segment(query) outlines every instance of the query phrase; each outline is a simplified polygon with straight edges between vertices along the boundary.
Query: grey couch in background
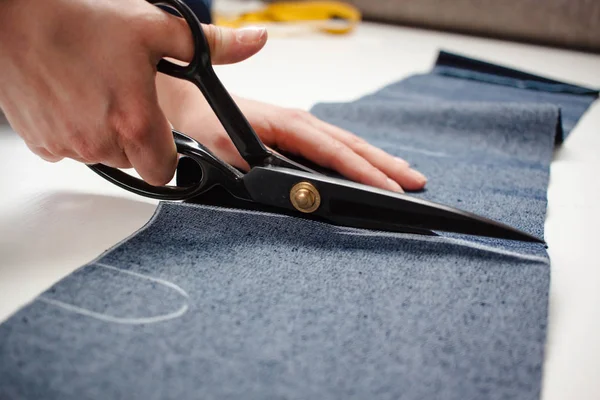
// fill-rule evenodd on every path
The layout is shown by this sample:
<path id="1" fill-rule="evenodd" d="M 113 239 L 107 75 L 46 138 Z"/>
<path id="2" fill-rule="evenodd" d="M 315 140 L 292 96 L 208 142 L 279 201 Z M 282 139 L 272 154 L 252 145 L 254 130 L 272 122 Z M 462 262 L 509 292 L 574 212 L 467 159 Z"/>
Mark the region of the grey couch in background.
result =
<path id="1" fill-rule="evenodd" d="M 357 7 L 362 11 L 365 20 L 369 20 L 466 33 L 476 35 L 500 38 L 596 52 L 600 52 L 600 0 L 343 0 Z"/>

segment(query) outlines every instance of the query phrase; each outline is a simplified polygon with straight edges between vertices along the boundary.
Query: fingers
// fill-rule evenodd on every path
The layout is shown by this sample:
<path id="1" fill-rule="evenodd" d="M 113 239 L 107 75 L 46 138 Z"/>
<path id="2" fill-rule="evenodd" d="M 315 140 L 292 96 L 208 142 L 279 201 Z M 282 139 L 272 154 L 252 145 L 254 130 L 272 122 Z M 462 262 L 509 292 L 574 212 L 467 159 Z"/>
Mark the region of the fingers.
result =
<path id="1" fill-rule="evenodd" d="M 23 12 L 23 23 L 14 24 L 14 36 L 20 40 L 2 42 L 3 70 L 1 76 L 0 104 L 9 111 L 10 124 L 30 145 L 31 150 L 45 160 L 54 162 L 67 157 L 87 164 L 100 163 L 119 168 L 134 167 L 145 182 L 158 186 L 168 183 L 174 175 L 177 161 L 176 149 L 169 125 L 159 105 L 156 93 L 156 57 L 161 51 L 188 60 L 193 56 L 193 45 L 189 29 L 180 18 L 175 17 L 144 1 L 130 0 L 125 8 L 120 0 L 102 1 L 62 1 L 60 7 L 47 7 L 44 12 L 49 13 L 47 23 L 40 25 L 36 14 Z M 30 48 L 37 45 L 35 52 L 23 52 L 22 48 Z M 156 43 L 164 49 L 158 51 Z M 222 40 L 214 43 L 227 43 Z"/>
<path id="2" fill-rule="evenodd" d="M 340 128 L 327 123 L 309 114 L 306 118 L 310 124 L 319 130 L 340 141 L 346 145 L 356 153 L 364 158 L 375 167 L 380 170 L 407 190 L 420 190 L 425 186 L 427 179 L 423 174 L 409 167 L 409 163 L 404 160 L 393 156 L 379 148 L 375 147 L 364 140 Z"/>
<path id="3" fill-rule="evenodd" d="M 26 144 L 30 150 L 44 160 L 48 162 L 54 163 L 59 161 L 63 159 L 63 157 L 54 155 L 45 149 L 45 148 L 33 145 L 29 143 L 26 143 Z"/>
<path id="4" fill-rule="evenodd" d="M 333 169 L 347 178 L 361 183 L 393 191 L 416 190 L 422 189 L 428 180 L 420 173 L 410 168 L 408 162 L 393 156 L 349 132 L 320 120 L 306 111 L 283 109 L 276 107 L 268 107 L 269 113 L 260 118 L 254 118 L 257 131 L 265 143 L 291 153 L 299 155 L 327 168 Z M 248 102 L 248 104 L 242 103 L 243 108 L 258 113 L 266 107 L 257 107 L 255 103 Z"/>
<path id="5" fill-rule="evenodd" d="M 135 168 L 139 175 L 147 182 L 152 185 L 158 186 L 167 184 L 172 178 L 175 172 L 177 161 L 177 154 L 170 125 L 159 109 L 155 109 L 152 117 L 144 112 L 123 114 L 119 117 L 112 117 L 108 120 L 113 121 L 112 128 L 102 134 L 91 137 L 80 132 L 72 132 L 61 140 L 54 139 L 41 145 L 26 143 L 30 150 L 45 160 L 51 162 L 58 162 L 64 158 L 68 158 L 87 164 L 94 164 L 99 163 L 116 168 Z"/>
<path id="6" fill-rule="evenodd" d="M 403 192 L 401 186 L 341 141 L 331 136 L 322 133 L 316 129 L 309 122 L 302 118 L 296 118 L 288 121 L 286 132 L 279 132 L 273 136 L 276 146 L 282 150 L 301 155 L 306 158 L 327 168 L 335 170 L 349 179 L 365 184 L 397 192 Z"/>
<path id="7" fill-rule="evenodd" d="M 157 106 L 154 110 L 155 117 L 144 116 L 142 113 L 129 116 L 117 129 L 123 151 L 131 165 L 146 182 L 155 186 L 165 185 L 173 178 L 177 163 L 177 153 L 170 126 L 160 109 Z"/>
<path id="8" fill-rule="evenodd" d="M 87 164 L 93 164 L 100 163 L 115 168 L 130 168 L 131 164 L 123 150 L 120 146 L 119 140 L 116 132 L 109 129 L 99 129 L 97 135 L 92 135 L 86 134 L 94 128 L 92 124 L 87 131 L 65 128 L 63 133 L 64 141 L 57 143 L 58 147 L 53 146 L 52 143 L 46 143 L 47 148 L 56 155 L 60 154 L 65 157 Z"/>
<path id="9" fill-rule="evenodd" d="M 262 49 L 266 43 L 267 39 L 267 32 L 265 28 L 251 27 L 236 29 L 217 27 L 213 25 L 204 25 L 204 30 L 210 48 L 212 64 L 229 64 L 242 61 L 252 56 Z"/>
<path id="10" fill-rule="evenodd" d="M 265 28 L 257 28 L 251 27 L 239 29 L 226 28 L 203 24 L 203 30 L 209 47 L 212 64 L 229 64 L 242 61 L 252 56 L 263 48 L 267 40 L 267 32 Z M 190 62 L 194 55 L 194 44 L 190 28 L 183 18 L 163 12 L 164 22 L 153 26 L 152 40 L 160 54 L 160 57 L 169 57 L 186 62 Z"/>

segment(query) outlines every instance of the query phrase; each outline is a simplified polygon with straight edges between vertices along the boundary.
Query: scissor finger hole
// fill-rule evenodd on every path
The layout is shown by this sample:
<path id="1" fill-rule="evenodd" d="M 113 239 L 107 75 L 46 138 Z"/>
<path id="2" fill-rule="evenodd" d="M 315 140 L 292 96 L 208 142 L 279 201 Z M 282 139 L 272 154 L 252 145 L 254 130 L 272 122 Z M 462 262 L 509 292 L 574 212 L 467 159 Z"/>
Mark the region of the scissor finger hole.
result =
<path id="1" fill-rule="evenodd" d="M 169 14 L 170 14 L 181 19 L 181 21 L 177 21 L 188 30 L 189 26 L 184 17 L 177 9 L 172 6 L 168 4 L 159 2 L 159 3 L 155 4 L 161 9 Z M 190 63 L 183 60 L 178 59 L 171 57 L 164 57 L 163 59 L 168 62 L 173 64 L 184 68 L 189 67 Z"/>
<path id="2" fill-rule="evenodd" d="M 149 0 L 149 2 L 160 8 L 164 11 L 176 17 L 181 18 L 181 24 L 185 25 L 186 29 L 190 29 L 194 43 L 194 53 L 192 61 L 188 63 L 184 61 L 166 57 L 159 63 L 159 70 L 162 72 L 168 72 L 177 76 L 182 75 L 184 76 L 193 72 L 200 61 L 198 58 L 200 54 L 209 54 L 208 50 L 208 46 L 205 39 L 201 24 L 192 10 L 184 3 L 179 0 Z"/>
<path id="3" fill-rule="evenodd" d="M 183 156 L 179 160 L 177 170 L 176 178 L 176 182 L 178 187 L 187 187 L 185 188 L 197 187 L 201 185 L 205 175 L 202 166 L 191 157 Z"/>
<path id="4" fill-rule="evenodd" d="M 162 186 L 154 186 L 149 184 L 140 178 L 138 174 L 133 170 L 129 173 L 123 170 L 114 168 L 101 164 L 87 165 L 94 171 L 116 185 L 137 194 L 161 200 L 184 200 L 194 196 L 202 190 L 203 180 L 205 175 L 201 167 L 193 160 L 186 157 L 184 163 L 189 166 L 180 170 L 179 165 L 176 177 L 166 185 Z M 184 179 L 180 179 L 180 172 L 183 172 Z"/>

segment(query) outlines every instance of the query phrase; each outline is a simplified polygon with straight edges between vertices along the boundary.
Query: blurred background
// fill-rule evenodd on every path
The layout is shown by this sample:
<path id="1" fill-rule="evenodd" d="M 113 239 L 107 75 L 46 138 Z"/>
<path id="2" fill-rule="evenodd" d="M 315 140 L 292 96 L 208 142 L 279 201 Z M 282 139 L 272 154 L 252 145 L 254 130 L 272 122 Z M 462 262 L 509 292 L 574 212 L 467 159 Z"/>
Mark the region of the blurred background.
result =
<path id="1" fill-rule="evenodd" d="M 329 33 L 349 33 L 356 24 L 349 27 L 348 22 L 358 14 L 360 20 L 416 27 L 444 31 L 565 48 L 595 53 L 600 53 L 600 0 L 344 0 L 340 2 L 297 0 L 283 2 L 270 0 L 213 0 L 213 16 L 215 24 L 226 25 L 239 25 L 243 23 L 263 23 L 269 18 L 273 24 L 285 25 L 289 34 L 291 26 L 305 27 L 311 18 L 313 26 L 319 26 L 326 14 L 333 16 L 338 13 L 337 27 L 330 23 Z"/>

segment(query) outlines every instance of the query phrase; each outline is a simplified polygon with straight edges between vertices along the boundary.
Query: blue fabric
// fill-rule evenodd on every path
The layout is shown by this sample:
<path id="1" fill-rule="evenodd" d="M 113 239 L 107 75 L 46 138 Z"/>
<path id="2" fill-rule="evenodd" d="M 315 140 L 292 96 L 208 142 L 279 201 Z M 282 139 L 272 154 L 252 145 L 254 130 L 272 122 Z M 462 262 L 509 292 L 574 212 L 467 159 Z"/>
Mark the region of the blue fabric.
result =
<path id="1" fill-rule="evenodd" d="M 490 83 L 496 83 L 503 85 L 552 92 L 570 93 L 591 96 L 596 99 L 599 93 L 597 89 L 562 82 L 498 65 L 489 63 L 455 54 L 442 51 L 439 54 L 434 71 L 438 73 L 460 73 L 460 77 L 482 79 Z"/>
<path id="2" fill-rule="evenodd" d="M 544 245 L 442 233 L 438 238 L 343 228 L 287 216 L 198 204 L 161 203 L 153 219 L 142 230 L 62 280 L 0 326 L 0 398 L 30 399 L 196 399 L 491 399 L 532 400 L 539 399 L 546 332 L 550 267 Z M 346 127 L 388 151 L 411 161 L 429 176 L 428 190 L 413 194 L 494 218 L 542 237 L 549 166 L 561 117 L 566 135 L 596 96 L 586 94 L 558 93 L 503 85 L 499 83 L 442 74 L 435 67 L 431 73 L 413 76 L 354 102 L 316 105 L 311 112 L 325 120 Z"/>

